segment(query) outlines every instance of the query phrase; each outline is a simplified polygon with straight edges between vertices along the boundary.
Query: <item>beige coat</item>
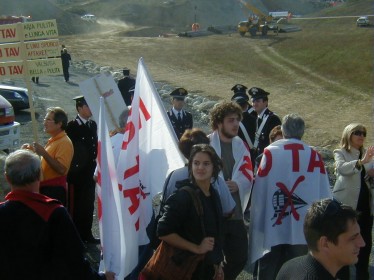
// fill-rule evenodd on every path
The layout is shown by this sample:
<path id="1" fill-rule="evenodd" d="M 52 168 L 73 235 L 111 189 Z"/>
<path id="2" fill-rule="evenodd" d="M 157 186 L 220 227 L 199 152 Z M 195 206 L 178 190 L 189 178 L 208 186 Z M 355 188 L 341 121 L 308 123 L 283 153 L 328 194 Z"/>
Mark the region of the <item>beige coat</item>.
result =
<path id="1" fill-rule="evenodd" d="M 344 149 L 338 149 L 334 150 L 335 168 L 336 178 L 336 182 L 333 189 L 333 196 L 338 200 L 345 204 L 350 205 L 353 209 L 357 209 L 357 205 L 360 191 L 361 183 L 361 169 L 356 169 L 356 164 L 359 158 L 359 150 L 352 148 L 350 152 L 349 152 Z M 366 170 L 373 168 L 373 160 L 371 162 L 364 164 Z M 365 181 L 367 186 L 372 193 L 370 186 L 367 181 Z"/>

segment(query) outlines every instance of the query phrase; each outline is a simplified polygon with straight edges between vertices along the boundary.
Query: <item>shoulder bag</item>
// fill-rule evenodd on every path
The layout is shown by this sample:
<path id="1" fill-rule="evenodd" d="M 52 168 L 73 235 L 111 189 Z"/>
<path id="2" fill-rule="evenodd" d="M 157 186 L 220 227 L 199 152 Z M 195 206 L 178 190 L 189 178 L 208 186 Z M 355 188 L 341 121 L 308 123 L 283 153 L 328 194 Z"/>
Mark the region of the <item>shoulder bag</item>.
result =
<path id="1" fill-rule="evenodd" d="M 166 241 L 161 241 L 160 245 L 159 245 L 151 258 L 141 272 L 139 276 L 139 280 L 187 280 L 191 279 L 192 275 L 195 271 L 198 265 L 204 258 L 204 254 L 199 255 L 188 251 L 176 248 L 170 245 Z M 203 208 L 200 200 L 195 190 L 188 186 L 185 186 L 180 189 L 187 191 L 190 195 L 194 204 L 194 205 L 199 217 L 204 237 L 205 235 L 205 229 L 203 221 Z"/>

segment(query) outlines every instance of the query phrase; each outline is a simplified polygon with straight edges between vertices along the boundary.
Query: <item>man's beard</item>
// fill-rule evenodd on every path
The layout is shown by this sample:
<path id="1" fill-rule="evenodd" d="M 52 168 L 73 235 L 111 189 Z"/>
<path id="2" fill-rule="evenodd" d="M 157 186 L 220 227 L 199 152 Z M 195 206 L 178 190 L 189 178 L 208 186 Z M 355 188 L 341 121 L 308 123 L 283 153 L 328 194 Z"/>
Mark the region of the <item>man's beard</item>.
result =
<path id="1" fill-rule="evenodd" d="M 222 135 L 226 137 L 231 139 L 235 137 L 236 135 L 237 137 L 237 133 L 234 135 L 229 132 L 223 127 L 222 127 L 221 131 L 220 131 Z"/>

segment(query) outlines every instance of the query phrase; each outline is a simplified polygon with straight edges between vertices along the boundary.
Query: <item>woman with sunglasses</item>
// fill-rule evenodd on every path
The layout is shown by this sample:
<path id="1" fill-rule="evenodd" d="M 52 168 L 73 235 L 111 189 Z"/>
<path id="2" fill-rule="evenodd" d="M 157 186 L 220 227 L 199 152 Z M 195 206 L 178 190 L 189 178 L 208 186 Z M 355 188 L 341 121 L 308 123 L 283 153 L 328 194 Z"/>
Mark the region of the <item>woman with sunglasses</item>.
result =
<path id="1" fill-rule="evenodd" d="M 333 196 L 338 200 L 345 204 L 349 205 L 360 213 L 358 220 L 361 229 L 361 233 L 366 244 L 365 247 L 361 248 L 356 266 L 356 280 L 369 280 L 369 275 L 368 269 L 372 243 L 372 235 L 371 237 L 373 222 L 373 194 L 370 185 L 370 181 L 372 182 L 374 174 L 373 164 L 374 146 L 371 146 L 366 149 L 364 147 L 364 143 L 367 132 L 365 127 L 361 124 L 357 123 L 352 123 L 345 127 L 341 137 L 340 149 L 334 150 L 336 181 L 333 191 Z"/>

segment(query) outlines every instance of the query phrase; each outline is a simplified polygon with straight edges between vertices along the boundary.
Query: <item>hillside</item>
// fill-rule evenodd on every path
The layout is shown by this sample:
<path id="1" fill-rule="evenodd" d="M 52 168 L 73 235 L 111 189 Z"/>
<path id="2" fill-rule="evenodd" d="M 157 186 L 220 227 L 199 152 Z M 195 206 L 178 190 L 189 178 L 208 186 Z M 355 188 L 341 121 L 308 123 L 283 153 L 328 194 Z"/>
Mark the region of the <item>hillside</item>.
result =
<path id="1" fill-rule="evenodd" d="M 89 13 L 93 13 L 99 17 L 110 19 L 117 19 L 140 26 L 159 26 L 173 28 L 190 27 L 192 22 L 199 22 L 201 26 L 206 27 L 212 25 L 236 25 L 239 20 L 246 19 L 250 11 L 236 0 L 197 0 L 193 1 L 185 0 L 160 0 L 156 1 L 142 0 L 118 0 L 96 1 L 90 1 L 76 0 L 74 5 L 66 5 L 68 11 L 79 14 Z M 247 0 L 265 13 L 271 10 L 285 9 L 294 11 L 303 14 L 310 13 L 322 8 L 313 4 L 309 1 L 305 0 Z M 76 5 L 79 1 L 82 5 Z"/>
<path id="2" fill-rule="evenodd" d="M 77 14 L 70 13 L 65 11 L 52 2 L 47 0 L 11 0 L 13 1 L 5 0 L 0 0 L 0 15 L 22 15 L 31 16 L 33 21 L 36 21 L 50 19 L 56 19 L 59 29 L 59 34 L 63 35 L 81 33 L 93 30 L 93 26 L 83 22 Z"/>
<path id="3" fill-rule="evenodd" d="M 0 0 L 0 13 L 3 15 L 31 15 L 33 20 L 56 19 L 59 26 L 60 35 L 80 33 L 99 29 L 100 25 L 89 24 L 81 20 L 80 16 L 87 13 L 92 13 L 102 19 L 111 20 L 119 20 L 137 26 L 156 26 L 165 28 L 170 30 L 174 29 L 181 30 L 189 29 L 192 22 L 199 22 L 201 27 L 205 28 L 211 25 L 236 25 L 238 21 L 247 18 L 249 11 L 240 4 L 238 0 L 196 0 L 194 1 L 184 0 L 93 0 L 89 1 L 85 0 L 73 0 L 69 1 L 59 0 Z M 266 13 L 270 10 L 286 9 L 302 14 L 309 13 L 317 9 L 308 1 L 304 0 L 251 0 L 249 1 Z"/>

